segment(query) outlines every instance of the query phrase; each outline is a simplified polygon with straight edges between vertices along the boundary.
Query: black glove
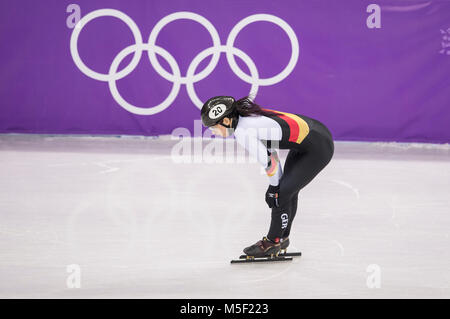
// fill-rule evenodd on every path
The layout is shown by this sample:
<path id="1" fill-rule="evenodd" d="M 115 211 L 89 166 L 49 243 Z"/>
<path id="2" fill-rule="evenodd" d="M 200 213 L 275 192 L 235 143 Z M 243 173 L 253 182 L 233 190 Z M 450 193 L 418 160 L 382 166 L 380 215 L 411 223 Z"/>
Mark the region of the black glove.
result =
<path id="1" fill-rule="evenodd" d="M 268 203 L 269 208 L 278 207 L 279 207 L 279 193 L 280 189 L 279 186 L 277 186 L 269 185 L 268 189 L 266 192 L 265 198 L 267 205 Z"/>

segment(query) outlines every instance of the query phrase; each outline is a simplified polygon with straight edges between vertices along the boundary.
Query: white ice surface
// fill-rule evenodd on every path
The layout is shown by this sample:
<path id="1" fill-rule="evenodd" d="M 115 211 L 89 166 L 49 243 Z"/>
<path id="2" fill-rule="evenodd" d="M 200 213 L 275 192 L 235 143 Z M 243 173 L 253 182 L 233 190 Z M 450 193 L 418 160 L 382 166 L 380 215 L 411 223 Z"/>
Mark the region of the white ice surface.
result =
<path id="1" fill-rule="evenodd" d="M 0 298 L 111 298 L 384 298 L 450 298 L 450 146 L 443 145 L 337 142 L 335 156 L 329 165 L 300 194 L 298 212 L 291 235 L 291 250 L 300 250 L 304 255 L 293 262 L 231 265 L 229 261 L 239 255 L 244 247 L 260 239 L 268 230 L 271 215 L 263 199 L 268 182 L 257 163 L 177 163 L 171 152 L 178 142 L 169 138 L 55 137 L 20 135 L 1 135 L 0 140 Z M 67 288 L 67 265 L 78 264 L 81 270 L 81 288 Z M 379 265 L 381 288 L 368 288 L 369 265 Z M 286 152 L 280 152 L 283 163 Z"/>

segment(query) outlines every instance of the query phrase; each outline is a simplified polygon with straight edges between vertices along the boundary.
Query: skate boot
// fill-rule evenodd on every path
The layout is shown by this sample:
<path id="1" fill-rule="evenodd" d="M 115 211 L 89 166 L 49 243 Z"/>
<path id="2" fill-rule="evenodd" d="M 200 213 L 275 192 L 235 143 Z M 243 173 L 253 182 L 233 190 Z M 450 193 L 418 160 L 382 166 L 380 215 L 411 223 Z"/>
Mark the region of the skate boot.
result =
<path id="1" fill-rule="evenodd" d="M 275 257 L 279 254 L 281 247 L 280 243 L 278 242 L 274 242 L 270 240 L 266 237 L 264 237 L 264 238 L 253 245 L 252 245 L 248 247 L 243 250 L 246 255 L 250 258 L 265 257 Z"/>
<path id="2" fill-rule="evenodd" d="M 287 249 L 290 243 L 289 241 L 289 237 L 284 237 L 286 238 L 281 238 L 280 243 L 280 254 L 283 254 L 287 252 Z"/>

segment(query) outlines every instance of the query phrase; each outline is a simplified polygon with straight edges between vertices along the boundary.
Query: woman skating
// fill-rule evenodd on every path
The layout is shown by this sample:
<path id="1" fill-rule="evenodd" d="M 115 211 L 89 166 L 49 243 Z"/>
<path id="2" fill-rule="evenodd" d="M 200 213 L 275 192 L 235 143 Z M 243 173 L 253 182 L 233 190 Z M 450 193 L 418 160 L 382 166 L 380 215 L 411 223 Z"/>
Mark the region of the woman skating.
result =
<path id="1" fill-rule="evenodd" d="M 271 223 L 267 236 L 253 245 L 244 249 L 244 253 L 248 256 L 257 257 L 274 256 L 288 247 L 291 228 L 297 209 L 299 191 L 305 187 L 330 161 L 334 152 L 334 145 L 331 133 L 326 126 L 317 120 L 302 115 L 283 112 L 270 109 L 262 108 L 256 104 L 248 97 L 237 100 L 230 96 L 217 96 L 208 100 L 202 107 L 201 114 L 203 124 L 211 129 L 216 134 L 226 137 L 234 135 L 236 141 L 246 149 L 250 155 L 256 157 L 259 163 L 264 167 L 269 178 L 269 185 L 265 195 L 266 202 L 271 210 Z M 275 149 L 289 149 L 283 169 Z"/>

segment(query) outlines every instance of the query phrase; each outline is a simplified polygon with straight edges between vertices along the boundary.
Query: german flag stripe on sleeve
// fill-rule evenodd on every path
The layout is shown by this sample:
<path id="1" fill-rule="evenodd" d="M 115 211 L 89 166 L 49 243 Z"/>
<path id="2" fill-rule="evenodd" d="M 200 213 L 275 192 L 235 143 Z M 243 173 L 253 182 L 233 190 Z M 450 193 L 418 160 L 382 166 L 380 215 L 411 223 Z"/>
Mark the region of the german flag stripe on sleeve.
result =
<path id="1" fill-rule="evenodd" d="M 278 169 L 278 164 L 279 160 L 278 157 L 277 157 L 272 154 L 270 156 L 270 164 L 268 168 L 266 168 L 266 172 L 269 177 L 274 176 Z"/>

